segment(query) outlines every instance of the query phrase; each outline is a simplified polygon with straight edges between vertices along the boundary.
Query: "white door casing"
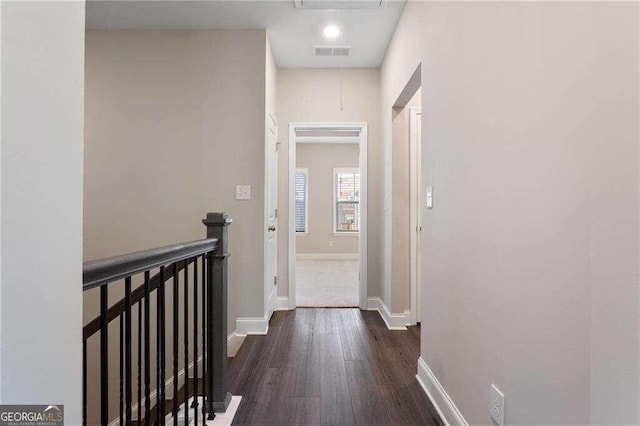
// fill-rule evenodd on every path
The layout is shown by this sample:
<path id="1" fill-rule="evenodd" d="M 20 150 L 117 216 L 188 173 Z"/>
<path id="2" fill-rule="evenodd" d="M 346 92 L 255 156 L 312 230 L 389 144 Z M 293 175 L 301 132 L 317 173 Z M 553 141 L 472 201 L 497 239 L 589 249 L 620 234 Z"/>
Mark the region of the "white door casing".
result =
<path id="1" fill-rule="evenodd" d="M 368 127 L 366 122 L 349 122 L 345 123 L 335 122 L 312 122 L 308 123 L 289 123 L 289 147 L 288 151 L 289 157 L 289 183 L 288 204 L 289 208 L 288 233 L 288 287 L 289 309 L 296 309 L 295 285 L 296 261 L 295 203 L 295 193 L 294 188 L 296 164 L 296 145 L 298 141 L 296 130 L 331 131 L 338 131 L 345 130 L 358 132 L 360 181 L 361 188 L 360 199 L 359 262 L 359 307 L 363 310 L 367 310 L 367 265 L 368 261 L 367 254 L 367 240 L 368 229 L 367 204 L 368 198 L 367 194 L 368 182 L 367 175 L 368 155 L 367 151 L 368 139 Z M 313 139 L 312 137 L 302 138 L 301 139 Z"/>
<path id="2" fill-rule="evenodd" d="M 411 229 L 410 248 L 410 272 L 411 294 L 411 305 L 409 322 L 411 325 L 421 322 L 422 317 L 421 312 L 421 283 L 422 267 L 421 257 L 422 219 L 422 169 L 421 132 L 421 121 L 422 115 L 420 107 L 410 107 L 409 112 L 410 167 L 410 225 Z"/>
<path id="3" fill-rule="evenodd" d="M 268 135 L 266 139 L 265 154 L 266 154 L 265 183 L 265 271 L 264 277 L 265 281 L 264 292 L 265 310 L 268 321 L 276 309 L 277 291 L 277 240 L 278 236 L 277 223 L 278 183 L 278 127 L 277 123 L 270 113 L 267 116 L 267 129 Z"/>

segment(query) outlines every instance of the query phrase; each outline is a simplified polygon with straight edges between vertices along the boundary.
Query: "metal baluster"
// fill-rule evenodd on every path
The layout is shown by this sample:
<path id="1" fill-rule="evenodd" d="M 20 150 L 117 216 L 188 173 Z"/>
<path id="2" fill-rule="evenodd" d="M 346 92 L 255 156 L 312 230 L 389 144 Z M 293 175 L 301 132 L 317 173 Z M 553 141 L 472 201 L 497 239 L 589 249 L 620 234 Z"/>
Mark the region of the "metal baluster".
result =
<path id="1" fill-rule="evenodd" d="M 193 328 L 194 356 L 194 401 L 193 405 L 194 409 L 194 424 L 198 425 L 198 398 L 199 394 L 198 361 L 198 289 L 198 258 L 194 257 L 194 294 L 193 301 L 194 311 Z"/>
<path id="2" fill-rule="evenodd" d="M 87 426 L 87 339 L 83 338 L 83 379 L 82 377 L 83 383 L 83 423 L 82 421 L 83 426 Z"/>
<path id="3" fill-rule="evenodd" d="M 101 423 L 104 425 L 108 424 L 109 420 L 108 393 L 108 325 L 107 310 L 108 312 L 108 289 L 106 285 L 102 285 L 100 292 L 100 303 L 101 307 L 100 326 L 100 337 L 101 341 L 100 348 L 100 352 L 101 402 Z"/>
<path id="4" fill-rule="evenodd" d="M 144 358 L 145 370 L 144 374 L 145 390 L 145 426 L 150 426 L 150 390 L 151 386 L 150 367 L 150 282 L 150 272 L 146 271 L 144 277 L 144 331 L 145 341 Z"/>
<path id="5" fill-rule="evenodd" d="M 126 414 L 125 419 L 125 424 L 130 426 L 132 418 L 132 379 L 131 375 L 132 367 L 132 330 L 131 299 L 131 277 L 127 277 L 125 280 L 125 375 L 126 379 L 125 386 L 125 410 Z"/>
<path id="6" fill-rule="evenodd" d="M 119 424 L 122 425 L 123 423 L 124 401 L 123 394 L 123 376 L 124 372 L 123 368 L 124 360 L 124 315 L 120 313 L 119 318 Z"/>
<path id="7" fill-rule="evenodd" d="M 214 388 L 215 384 L 213 380 L 215 372 L 214 355 L 214 334 L 215 330 L 212 326 L 211 322 L 213 318 L 214 294 L 213 284 L 214 284 L 213 270 L 214 264 L 214 255 L 212 251 L 207 254 L 207 284 L 208 290 L 206 299 L 207 299 L 207 356 L 207 373 L 209 377 L 207 381 L 207 386 L 205 392 L 211 400 L 207 399 L 207 404 L 208 420 L 213 420 L 215 416 L 214 409 Z"/>
<path id="8" fill-rule="evenodd" d="M 173 424 L 177 426 L 178 414 L 178 349 L 179 309 L 179 293 L 178 264 L 174 262 L 173 269 L 173 313 L 172 317 L 173 323 L 173 331 L 172 335 L 173 339 L 173 403 L 172 408 Z"/>
<path id="9" fill-rule="evenodd" d="M 137 359 L 138 363 L 137 376 L 137 396 L 138 400 L 137 405 L 137 422 L 139 426 L 141 422 L 142 404 L 142 335 L 143 331 L 142 322 L 142 310 L 143 306 L 141 300 L 138 303 L 138 350 Z"/>
<path id="10" fill-rule="evenodd" d="M 189 425 L 189 415 L 188 417 L 189 408 L 188 404 L 189 398 L 189 353 L 188 349 L 189 333 L 189 323 L 188 308 L 189 302 L 188 293 L 188 261 L 184 260 L 184 290 L 183 294 L 184 302 L 184 331 L 183 335 L 184 343 L 184 396 L 184 401 L 185 417 L 184 424 Z"/>
<path id="11" fill-rule="evenodd" d="M 202 407 L 203 419 L 203 425 L 206 425 L 206 411 L 207 403 L 206 399 L 207 379 L 207 364 L 206 360 L 207 356 L 206 322 L 206 297 L 207 291 L 206 256 L 202 254 L 202 338 L 203 354 L 202 358 L 203 362 L 203 402 Z"/>
<path id="12" fill-rule="evenodd" d="M 161 332 L 160 330 L 161 343 L 160 362 L 160 375 L 159 394 L 160 398 L 159 405 L 160 409 L 158 419 L 159 424 L 164 424 L 165 416 L 165 411 L 166 391 L 165 387 L 166 365 L 166 322 L 165 299 L 165 280 L 164 282 L 165 267 L 163 266 L 160 273 L 160 284 L 158 289 L 160 300 L 160 307 L 159 311 Z"/>

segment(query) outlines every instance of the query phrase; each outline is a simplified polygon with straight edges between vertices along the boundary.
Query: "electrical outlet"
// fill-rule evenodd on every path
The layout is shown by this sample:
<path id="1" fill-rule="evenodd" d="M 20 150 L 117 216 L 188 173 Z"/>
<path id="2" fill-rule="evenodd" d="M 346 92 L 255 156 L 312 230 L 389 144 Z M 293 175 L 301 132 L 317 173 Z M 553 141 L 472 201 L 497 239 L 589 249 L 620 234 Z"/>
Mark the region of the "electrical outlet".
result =
<path id="1" fill-rule="evenodd" d="M 490 408 L 490 415 L 495 424 L 499 426 L 504 426 L 504 419 L 505 397 L 503 393 L 494 385 L 492 383 L 491 387 Z"/>
<path id="2" fill-rule="evenodd" d="M 328 241 L 328 243 L 329 247 L 333 247 L 334 243 L 333 241 Z"/>
<path id="3" fill-rule="evenodd" d="M 251 186 L 247 185 L 239 185 L 237 186 L 236 187 L 236 200 L 250 200 L 251 198 Z"/>

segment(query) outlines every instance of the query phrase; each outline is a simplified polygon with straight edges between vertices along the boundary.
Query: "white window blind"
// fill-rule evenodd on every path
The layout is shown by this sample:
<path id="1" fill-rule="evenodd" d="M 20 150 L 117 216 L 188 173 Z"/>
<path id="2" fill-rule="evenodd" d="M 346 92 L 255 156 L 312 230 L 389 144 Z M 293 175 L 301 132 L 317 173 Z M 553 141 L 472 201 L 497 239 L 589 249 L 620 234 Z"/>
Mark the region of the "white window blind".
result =
<path id="1" fill-rule="evenodd" d="M 295 175 L 295 232 L 307 233 L 308 195 L 308 173 L 307 169 L 297 169 Z"/>
<path id="2" fill-rule="evenodd" d="M 359 202 L 360 200 L 360 176 L 359 169 L 354 169 L 334 169 L 334 202 L 335 206 L 334 223 L 334 232 L 338 233 L 343 232 L 359 232 L 360 210 Z"/>

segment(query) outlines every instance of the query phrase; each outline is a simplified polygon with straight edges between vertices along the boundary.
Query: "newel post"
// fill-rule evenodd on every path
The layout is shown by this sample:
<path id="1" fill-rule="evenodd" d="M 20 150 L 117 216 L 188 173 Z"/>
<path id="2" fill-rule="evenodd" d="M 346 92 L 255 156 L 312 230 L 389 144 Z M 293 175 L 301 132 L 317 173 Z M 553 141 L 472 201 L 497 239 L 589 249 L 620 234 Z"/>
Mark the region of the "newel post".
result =
<path id="1" fill-rule="evenodd" d="M 207 340 L 206 345 L 208 349 L 206 361 L 206 387 L 205 391 L 207 408 L 210 420 L 214 418 L 213 412 L 225 412 L 231 400 L 231 395 L 228 391 L 227 372 L 227 260 L 229 256 L 228 249 L 228 226 L 233 222 L 226 213 L 207 213 L 206 217 L 202 222 L 207 228 L 207 238 L 216 238 L 218 242 L 218 250 L 210 253 L 207 271 L 208 288 L 207 293 Z"/>

